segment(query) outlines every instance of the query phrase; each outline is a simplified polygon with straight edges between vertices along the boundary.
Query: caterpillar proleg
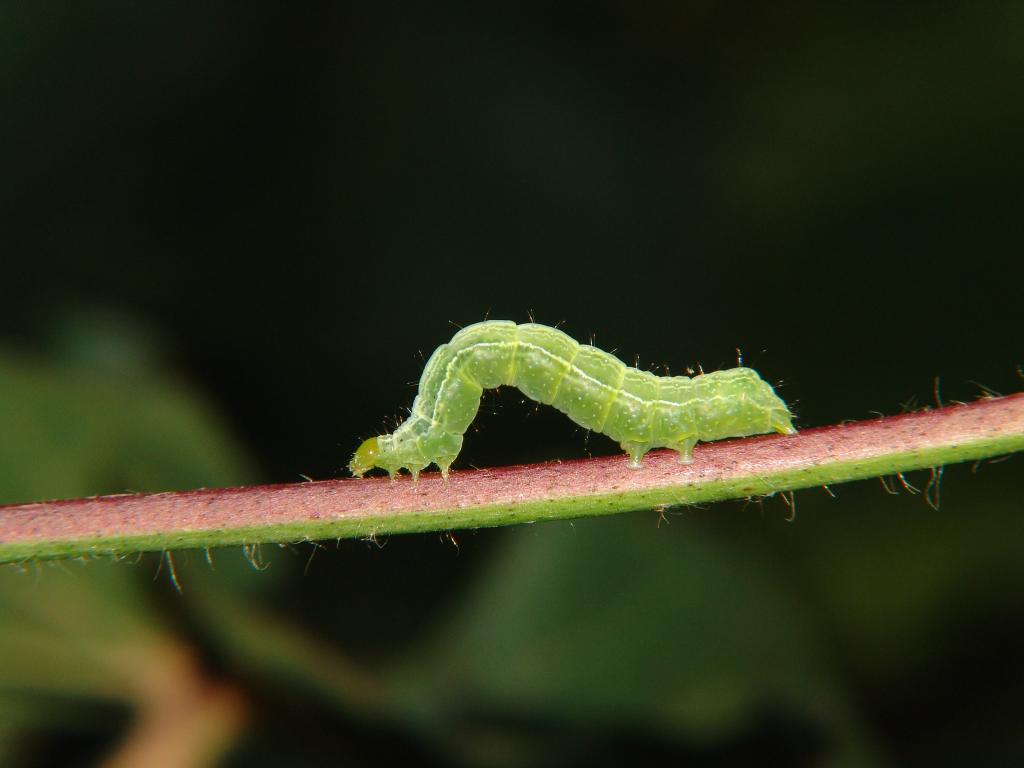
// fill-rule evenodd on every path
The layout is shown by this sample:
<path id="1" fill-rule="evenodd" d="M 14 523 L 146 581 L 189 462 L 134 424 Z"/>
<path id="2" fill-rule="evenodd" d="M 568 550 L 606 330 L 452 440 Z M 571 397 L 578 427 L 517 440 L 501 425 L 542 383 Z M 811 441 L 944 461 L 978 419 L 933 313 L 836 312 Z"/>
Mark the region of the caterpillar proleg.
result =
<path id="1" fill-rule="evenodd" d="M 348 465 L 357 477 L 378 466 L 393 476 L 404 467 L 415 477 L 431 463 L 437 464 L 444 478 L 462 446 L 463 435 L 477 414 L 483 389 L 514 385 L 533 400 L 555 407 L 581 426 L 617 440 L 628 455 L 630 467 L 640 468 L 643 455 L 653 448 L 665 447 L 678 451 L 680 462 L 690 463 L 695 442 L 768 433 L 793 434 L 792 414 L 770 386 L 751 368 L 740 367 L 694 376 L 659 376 L 627 366 L 616 357 L 593 346 L 580 344 L 560 330 L 539 324 L 492 320 L 470 325 L 434 351 L 424 369 L 409 418 L 392 433 L 363 441 Z"/>

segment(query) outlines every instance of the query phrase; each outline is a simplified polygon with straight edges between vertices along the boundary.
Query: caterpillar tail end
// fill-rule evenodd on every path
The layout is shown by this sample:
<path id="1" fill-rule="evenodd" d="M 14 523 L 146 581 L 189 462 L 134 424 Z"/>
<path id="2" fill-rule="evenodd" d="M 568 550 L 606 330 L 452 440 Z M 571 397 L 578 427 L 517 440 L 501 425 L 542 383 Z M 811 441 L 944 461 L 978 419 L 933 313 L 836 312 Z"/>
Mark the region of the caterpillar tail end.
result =
<path id="1" fill-rule="evenodd" d="M 772 430 L 781 435 L 792 435 L 798 433 L 792 423 L 792 416 L 787 412 L 784 414 L 773 414 L 771 418 L 771 426 Z"/>
<path id="2" fill-rule="evenodd" d="M 350 461 L 348 467 L 351 473 L 355 476 L 361 478 L 364 474 L 378 465 L 377 461 L 380 451 L 377 437 L 373 437 L 364 441 L 359 447 Z"/>

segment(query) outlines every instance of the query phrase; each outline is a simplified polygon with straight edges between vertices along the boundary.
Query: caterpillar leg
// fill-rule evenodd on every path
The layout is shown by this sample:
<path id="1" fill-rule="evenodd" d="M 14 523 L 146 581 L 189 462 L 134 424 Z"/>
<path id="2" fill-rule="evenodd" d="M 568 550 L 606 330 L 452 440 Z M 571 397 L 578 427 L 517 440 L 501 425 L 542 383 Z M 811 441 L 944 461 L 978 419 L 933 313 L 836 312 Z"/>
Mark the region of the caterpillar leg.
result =
<path id="1" fill-rule="evenodd" d="M 668 447 L 673 450 L 677 451 L 679 463 L 684 464 L 689 464 L 693 460 L 692 455 L 694 447 L 697 441 L 696 437 L 688 438 Z"/>
<path id="2" fill-rule="evenodd" d="M 441 473 L 443 481 L 447 483 L 449 475 L 449 467 L 461 451 L 463 440 L 463 434 L 447 433 L 441 433 L 432 439 L 429 446 L 424 451 L 424 457 L 429 457 L 438 467 Z"/>
<path id="3" fill-rule="evenodd" d="M 627 453 L 629 458 L 628 465 L 630 469 L 638 469 L 642 468 L 642 458 L 650 449 L 649 445 L 644 444 L 624 442 L 620 444 L 623 450 Z"/>
<path id="4" fill-rule="evenodd" d="M 409 464 L 404 467 L 412 476 L 413 483 L 417 483 L 421 472 L 429 465 L 429 462 L 416 461 L 415 463 Z"/>
<path id="5" fill-rule="evenodd" d="M 434 463 L 438 466 L 444 483 L 447 483 L 449 478 L 449 470 L 450 466 L 456 457 L 454 456 L 445 456 L 441 457 L 435 458 Z"/>

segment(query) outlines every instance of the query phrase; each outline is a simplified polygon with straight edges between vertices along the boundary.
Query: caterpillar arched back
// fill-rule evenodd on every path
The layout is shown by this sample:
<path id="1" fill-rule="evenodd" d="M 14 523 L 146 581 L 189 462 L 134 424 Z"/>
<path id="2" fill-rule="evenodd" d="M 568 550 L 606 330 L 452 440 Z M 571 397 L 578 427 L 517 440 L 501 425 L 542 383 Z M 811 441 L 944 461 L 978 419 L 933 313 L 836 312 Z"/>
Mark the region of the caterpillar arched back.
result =
<path id="1" fill-rule="evenodd" d="M 770 386 L 752 369 L 740 367 L 694 376 L 659 376 L 627 366 L 616 357 L 593 346 L 580 344 L 560 330 L 536 323 L 518 324 L 510 321 L 486 321 L 466 327 L 432 353 L 423 372 L 409 418 L 392 433 L 364 440 L 348 466 L 357 477 L 378 466 L 393 476 L 404 467 L 415 477 L 432 462 L 436 464 L 445 478 L 462 445 L 463 435 L 476 416 L 483 390 L 505 385 L 516 387 L 533 400 L 554 406 L 582 427 L 607 435 L 621 444 L 631 467 L 640 468 L 643 455 L 653 448 L 665 447 L 678 451 L 680 462 L 690 463 L 695 442 L 775 432 L 793 435 L 792 414 Z"/>

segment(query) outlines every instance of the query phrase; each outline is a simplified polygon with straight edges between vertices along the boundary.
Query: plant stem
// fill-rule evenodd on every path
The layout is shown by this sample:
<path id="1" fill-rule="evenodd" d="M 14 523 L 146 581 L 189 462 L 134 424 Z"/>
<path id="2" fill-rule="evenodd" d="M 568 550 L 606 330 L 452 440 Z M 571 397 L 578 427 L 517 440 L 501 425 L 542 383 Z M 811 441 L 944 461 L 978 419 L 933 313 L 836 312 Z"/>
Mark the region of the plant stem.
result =
<path id="1" fill-rule="evenodd" d="M 893 417 L 806 430 L 795 436 L 767 436 L 698 445 L 691 465 L 678 464 L 674 451 L 648 453 L 641 470 L 631 470 L 622 456 L 455 472 L 446 485 L 437 474 L 423 474 L 417 484 L 407 477 L 392 482 L 385 478 L 336 480 L 284 485 L 111 496 L 0 507 L 0 562 L 183 548 L 356 537 L 492 526 L 579 517 L 763 495 L 981 459 L 1024 449 L 1024 393 Z"/>

